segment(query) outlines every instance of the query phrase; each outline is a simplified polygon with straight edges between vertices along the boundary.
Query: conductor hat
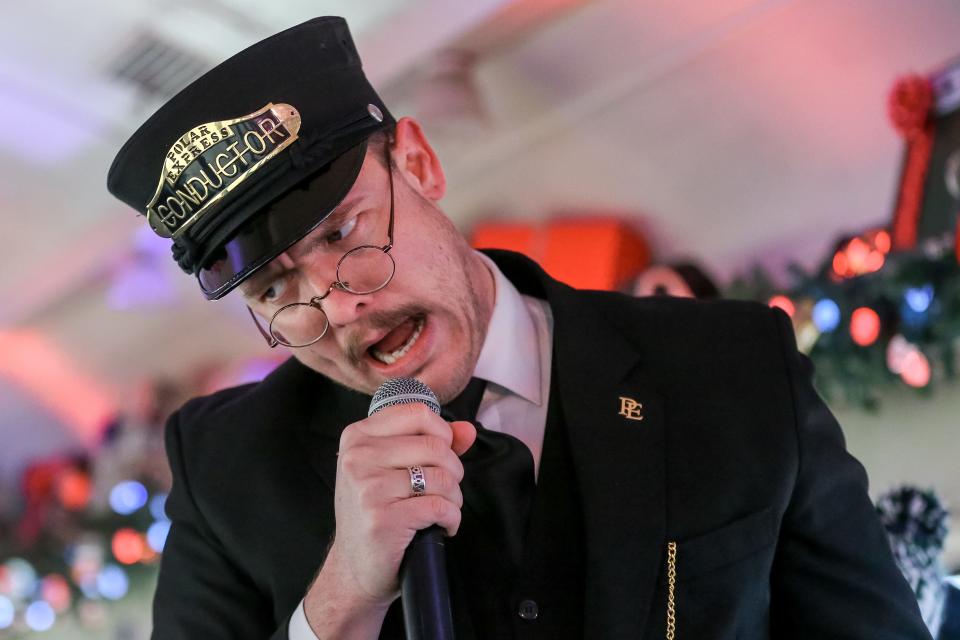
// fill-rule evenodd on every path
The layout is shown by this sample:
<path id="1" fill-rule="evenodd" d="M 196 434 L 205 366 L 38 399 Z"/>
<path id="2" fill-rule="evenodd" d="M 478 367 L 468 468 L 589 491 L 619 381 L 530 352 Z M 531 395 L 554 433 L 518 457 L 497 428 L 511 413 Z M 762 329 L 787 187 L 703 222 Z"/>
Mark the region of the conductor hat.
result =
<path id="1" fill-rule="evenodd" d="M 146 216 L 151 229 L 159 236 L 172 239 L 174 258 L 184 271 L 196 275 L 208 300 L 221 297 L 318 226 L 346 196 L 359 174 L 370 135 L 395 123 L 393 118 L 367 80 L 346 22 L 338 17 L 319 17 L 285 30 L 243 50 L 198 78 L 154 113 L 121 148 L 108 171 L 108 189 L 113 195 Z M 309 197 L 294 197 L 295 207 L 283 198 L 298 189 Z"/>

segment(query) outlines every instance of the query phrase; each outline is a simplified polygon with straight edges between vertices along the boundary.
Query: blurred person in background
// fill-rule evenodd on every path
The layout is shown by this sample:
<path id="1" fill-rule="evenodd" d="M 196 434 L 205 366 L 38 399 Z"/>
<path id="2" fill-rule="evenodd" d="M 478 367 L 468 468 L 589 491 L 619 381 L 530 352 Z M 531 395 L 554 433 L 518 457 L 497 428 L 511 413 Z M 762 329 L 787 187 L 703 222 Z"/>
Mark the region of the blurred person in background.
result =
<path id="1" fill-rule="evenodd" d="M 840 428 L 812 388 L 810 363 L 797 352 L 788 317 L 759 304 L 631 297 L 570 289 L 518 254 L 474 251 L 437 205 L 447 188 L 441 164 L 416 120 L 393 118 L 367 81 L 344 20 L 320 17 L 274 36 L 237 54 L 193 83 L 153 115 L 120 150 L 107 178 L 110 191 L 146 216 L 155 233 L 173 239 L 174 257 L 211 299 L 240 294 L 270 346 L 287 345 L 293 356 L 266 379 L 188 402 L 167 424 L 166 445 L 174 482 L 166 507 L 173 524 L 165 547 L 154 605 L 155 638 L 401 638 L 398 570 L 414 532 L 437 523 L 447 531 L 453 613 L 459 638 L 897 638 L 928 638 L 914 598 L 896 566 L 870 501 L 863 467 L 846 452 Z M 392 407 L 367 418 L 370 396 L 385 380 L 413 376 L 433 388 L 444 407 L 443 418 L 417 404 Z"/>

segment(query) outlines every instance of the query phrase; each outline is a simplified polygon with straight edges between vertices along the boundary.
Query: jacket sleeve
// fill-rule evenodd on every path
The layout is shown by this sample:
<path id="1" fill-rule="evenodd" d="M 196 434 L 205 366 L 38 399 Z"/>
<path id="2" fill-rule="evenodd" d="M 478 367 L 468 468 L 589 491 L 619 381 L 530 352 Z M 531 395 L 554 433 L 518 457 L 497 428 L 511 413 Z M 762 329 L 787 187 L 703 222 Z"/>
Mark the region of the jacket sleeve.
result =
<path id="1" fill-rule="evenodd" d="M 888 543 L 867 492 L 867 476 L 861 464 L 847 452 L 840 426 L 812 386 L 813 364 L 797 351 L 790 321 L 784 313 L 774 310 L 792 393 L 799 461 L 796 481 L 783 520 L 771 578 L 771 636 L 777 638 L 838 638 L 880 640 L 930 639 L 913 593 L 895 564 Z"/>
<path id="2" fill-rule="evenodd" d="M 270 600 L 259 590 L 250 577 L 229 556 L 213 531 L 209 528 L 192 495 L 183 456 L 179 413 L 173 415 L 168 422 L 165 435 L 166 448 L 173 479 L 172 489 L 166 503 L 167 514 L 171 521 L 171 528 L 163 549 L 159 577 L 153 604 L 153 640 L 228 640 L 264 640 L 287 640 L 289 618 L 277 627 L 273 619 Z"/>

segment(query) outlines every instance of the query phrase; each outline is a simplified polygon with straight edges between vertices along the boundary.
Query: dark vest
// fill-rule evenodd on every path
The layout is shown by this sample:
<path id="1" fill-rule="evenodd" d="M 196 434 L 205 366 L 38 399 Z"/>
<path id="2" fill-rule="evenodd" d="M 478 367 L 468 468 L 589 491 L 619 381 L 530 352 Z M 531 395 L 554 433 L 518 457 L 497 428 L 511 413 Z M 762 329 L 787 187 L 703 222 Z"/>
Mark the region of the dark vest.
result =
<path id="1" fill-rule="evenodd" d="M 583 638 L 584 574 L 585 557 L 581 503 L 571 458 L 565 422 L 556 388 L 551 389 L 539 475 L 530 513 L 518 513 L 515 525 L 526 529 L 520 566 L 506 553 L 497 535 L 465 505 L 460 531 L 448 544 L 448 562 L 457 640 Z M 380 638 L 403 638 L 402 612 L 399 599 L 390 609 Z"/>

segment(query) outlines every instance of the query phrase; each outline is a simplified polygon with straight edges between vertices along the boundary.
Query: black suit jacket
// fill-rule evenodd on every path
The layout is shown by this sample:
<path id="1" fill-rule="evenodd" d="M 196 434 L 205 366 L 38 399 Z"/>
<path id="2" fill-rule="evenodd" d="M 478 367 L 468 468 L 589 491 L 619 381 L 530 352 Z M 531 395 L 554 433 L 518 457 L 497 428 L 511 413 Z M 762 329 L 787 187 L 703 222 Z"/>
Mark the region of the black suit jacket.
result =
<path id="1" fill-rule="evenodd" d="M 912 594 L 895 566 L 868 495 L 865 471 L 846 451 L 839 426 L 811 386 L 811 366 L 797 351 L 788 318 L 759 304 L 723 301 L 707 303 L 665 298 L 637 299 L 613 293 L 574 290 L 549 278 L 535 264 L 513 253 L 489 252 L 520 292 L 545 298 L 553 310 L 555 369 L 582 501 L 586 542 L 585 626 L 589 639 L 663 638 L 666 618 L 666 545 L 677 541 L 677 638 L 861 638 L 870 640 L 928 638 Z M 344 426 L 365 416 L 369 397 L 343 389 L 291 359 L 259 384 L 242 386 L 189 402 L 167 424 L 167 448 L 175 482 L 166 506 L 173 523 L 164 551 L 154 606 L 154 637 L 165 639 L 287 638 L 286 624 L 322 561 L 335 527 L 332 502 L 338 439 Z M 642 404 L 642 421 L 621 416 L 622 397 Z"/>

